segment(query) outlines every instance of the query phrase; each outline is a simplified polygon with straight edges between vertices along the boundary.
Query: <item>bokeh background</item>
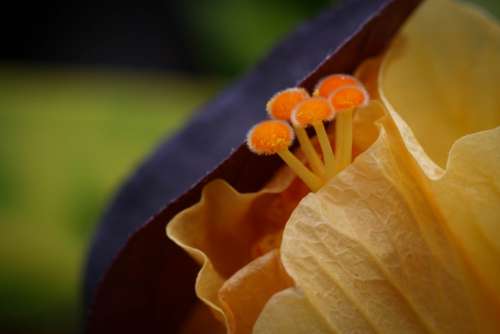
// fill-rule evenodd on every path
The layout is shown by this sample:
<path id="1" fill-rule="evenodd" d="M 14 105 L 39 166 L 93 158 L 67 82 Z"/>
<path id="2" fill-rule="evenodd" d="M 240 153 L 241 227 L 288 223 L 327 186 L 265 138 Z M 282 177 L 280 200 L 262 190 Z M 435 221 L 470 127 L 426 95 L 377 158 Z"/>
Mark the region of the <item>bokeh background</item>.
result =
<path id="1" fill-rule="evenodd" d="M 189 118 L 194 109 L 266 55 L 272 45 L 298 24 L 334 4 L 335 0 L 210 0 L 188 1 L 159 0 L 139 2 L 110 0 L 103 3 L 79 2 L 23 4 L 0 13 L 0 141 L 0 333 L 76 333 L 81 327 L 81 273 L 93 231 L 100 215 L 120 184 L 160 140 L 171 135 Z M 500 0 L 473 0 L 496 17 L 500 17 Z"/>

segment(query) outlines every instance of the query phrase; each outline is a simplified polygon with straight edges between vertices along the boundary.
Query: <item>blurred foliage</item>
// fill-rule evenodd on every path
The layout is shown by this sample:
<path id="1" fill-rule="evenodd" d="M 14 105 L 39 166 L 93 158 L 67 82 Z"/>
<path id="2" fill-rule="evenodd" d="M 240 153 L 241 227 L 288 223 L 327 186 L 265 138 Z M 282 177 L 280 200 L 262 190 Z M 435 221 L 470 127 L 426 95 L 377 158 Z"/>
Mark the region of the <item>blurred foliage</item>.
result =
<path id="1" fill-rule="evenodd" d="M 467 2 L 469 2 L 473 3 L 479 6 L 485 10 L 498 19 L 500 18 L 500 1 L 496 0 L 471 0 Z"/>
<path id="2" fill-rule="evenodd" d="M 93 228 L 106 204 L 123 180 L 163 136 L 170 134 L 187 120 L 192 109 L 214 93 L 221 80 L 203 80 L 175 75 L 151 75 L 81 72 L 57 72 L 4 66 L 0 67 L 0 333 L 65 333 L 74 331 L 80 319 L 79 301 L 80 277 L 82 266 Z M 216 0 L 210 1 L 184 2 L 180 13 L 189 24 L 184 37 L 192 52 L 199 55 L 200 66 L 226 78 L 246 69 L 264 55 L 274 43 L 300 21 L 312 15 L 333 1 L 326 0 L 292 1 L 245 1 Z M 500 0 L 475 0 L 496 15 L 500 17 Z"/>
<path id="3" fill-rule="evenodd" d="M 292 30 L 298 23 L 315 15 L 323 9 L 331 7 L 340 0 L 313 0 L 303 1 L 295 0 L 291 1 L 277 0 L 244 0 L 240 1 L 224 0 L 201 0 L 196 2 L 188 1 L 182 2 L 178 5 L 179 15 L 185 24 L 183 34 L 184 43 L 192 53 L 197 54 L 197 68 L 202 70 L 206 73 L 214 73 L 218 75 L 233 76 L 250 67 L 259 59 L 265 56 L 274 43 Z M 476 3 L 496 17 L 500 17 L 500 0 L 469 0 L 468 2 Z"/>
<path id="4" fill-rule="evenodd" d="M 171 75 L 166 78 L 128 74 L 119 75 L 82 73 L 27 72 L 2 69 L 0 75 L 0 333 L 17 324 L 31 326 L 39 332 L 54 332 L 56 328 L 67 329 L 75 325 L 79 297 L 80 273 L 92 230 L 110 196 L 119 184 L 161 137 L 175 129 L 190 115 L 191 110 L 213 93 L 215 85 L 210 82 Z"/>
<path id="5" fill-rule="evenodd" d="M 321 9 L 332 5 L 337 1 L 331 0 L 288 1 L 280 0 L 244 0 L 240 1 L 224 0 L 203 0 L 194 2 L 186 1 L 180 3 L 179 13 L 182 17 L 184 22 L 188 22 L 184 38 L 189 47 L 198 55 L 198 67 L 212 73 L 222 74 L 231 76 L 239 73 L 252 65 L 266 54 L 276 41 L 283 37 L 300 22 L 317 14 Z"/>

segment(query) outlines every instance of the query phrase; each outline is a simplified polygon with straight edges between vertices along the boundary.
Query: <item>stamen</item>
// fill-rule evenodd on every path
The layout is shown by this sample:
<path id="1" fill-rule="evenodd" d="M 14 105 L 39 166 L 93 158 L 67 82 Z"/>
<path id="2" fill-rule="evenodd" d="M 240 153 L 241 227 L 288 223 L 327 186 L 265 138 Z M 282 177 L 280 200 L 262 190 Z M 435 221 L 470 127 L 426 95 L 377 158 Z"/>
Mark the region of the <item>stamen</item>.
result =
<path id="1" fill-rule="evenodd" d="M 335 173 L 335 159 L 329 139 L 323 124 L 323 121 L 329 121 L 333 119 L 335 115 L 333 110 L 326 99 L 321 97 L 313 97 L 315 98 L 306 99 L 298 105 L 296 107 L 292 113 L 291 121 L 298 128 L 304 128 L 310 125 L 314 127 L 316 133 L 319 141 L 325 163 L 325 173 L 327 178 L 333 177 Z"/>
<path id="2" fill-rule="evenodd" d="M 268 120 L 257 124 L 248 132 L 247 139 L 247 144 L 250 150 L 255 153 L 261 155 L 265 155 L 278 154 L 281 158 L 310 189 L 315 192 L 320 189 L 323 184 L 322 180 L 316 175 L 306 168 L 303 163 L 290 152 L 288 148 L 292 144 L 294 139 L 293 130 L 289 124 L 283 121 L 277 120 Z"/>
<path id="3" fill-rule="evenodd" d="M 254 126 L 249 132 L 247 136 L 247 143 L 250 150 L 259 155 L 272 155 L 278 153 L 278 152 L 288 148 L 293 142 L 294 138 L 294 134 L 292 129 L 285 121 L 271 120 L 269 121 L 264 121 Z"/>
<path id="4" fill-rule="evenodd" d="M 275 94 L 268 102 L 266 106 L 267 112 L 272 118 L 276 119 L 289 121 L 290 119 L 293 108 L 298 104 L 309 97 L 308 93 L 305 89 L 299 88 L 290 88 Z M 323 177 L 325 173 L 325 170 L 322 162 L 319 156 L 311 142 L 306 132 L 303 128 L 295 127 L 296 134 L 301 147 L 313 171 L 319 176 Z"/>
<path id="5" fill-rule="evenodd" d="M 341 87 L 348 85 L 350 86 L 355 85 L 360 85 L 359 81 L 354 77 L 346 74 L 336 74 L 325 77 L 316 85 L 313 96 L 319 96 L 327 98 L 330 94 Z"/>
<path id="6" fill-rule="evenodd" d="M 310 96 L 305 89 L 299 88 L 290 88 L 285 90 L 284 90 L 277 93 L 269 100 L 266 106 L 266 109 L 271 118 L 288 121 L 290 119 L 291 113 L 294 107 L 299 103 Z"/>
<path id="7" fill-rule="evenodd" d="M 335 122 L 336 130 L 335 134 L 336 138 L 336 159 L 337 172 L 341 171 L 351 163 L 352 157 L 352 120 L 353 112 L 356 108 L 366 106 L 369 101 L 369 96 L 367 92 L 361 84 L 356 85 L 345 86 L 338 89 L 331 94 L 328 99 L 332 107 L 337 114 L 336 124 Z"/>

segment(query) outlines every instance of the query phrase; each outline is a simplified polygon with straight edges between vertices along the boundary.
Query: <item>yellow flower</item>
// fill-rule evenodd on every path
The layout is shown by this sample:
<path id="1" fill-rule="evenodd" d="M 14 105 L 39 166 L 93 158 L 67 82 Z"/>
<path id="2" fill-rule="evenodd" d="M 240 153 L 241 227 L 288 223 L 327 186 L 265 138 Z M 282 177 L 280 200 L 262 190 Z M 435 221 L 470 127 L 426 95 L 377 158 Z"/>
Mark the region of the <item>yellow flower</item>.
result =
<path id="1" fill-rule="evenodd" d="M 354 119 L 354 146 L 360 153 L 350 166 L 315 193 L 311 193 L 285 168 L 263 189 L 256 193 L 240 194 L 224 181 L 216 180 L 207 185 L 198 204 L 180 213 L 168 225 L 166 234 L 202 264 L 196 283 L 197 295 L 226 327 L 217 330 L 238 333 L 500 333 L 500 126 L 500 45 L 500 27 L 477 9 L 448 0 L 427 0 L 407 23 L 385 53 L 377 59 L 369 60 L 358 69 L 357 74 L 376 98 L 368 107 L 358 110 Z"/>

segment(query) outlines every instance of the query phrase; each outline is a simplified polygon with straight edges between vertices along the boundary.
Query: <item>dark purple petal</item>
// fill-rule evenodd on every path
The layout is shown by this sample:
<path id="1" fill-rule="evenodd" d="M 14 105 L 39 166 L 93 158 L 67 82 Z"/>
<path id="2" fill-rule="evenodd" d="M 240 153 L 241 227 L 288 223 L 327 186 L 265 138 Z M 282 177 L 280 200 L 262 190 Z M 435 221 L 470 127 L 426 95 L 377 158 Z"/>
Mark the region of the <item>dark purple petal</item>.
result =
<path id="1" fill-rule="evenodd" d="M 281 164 L 277 158 L 256 156 L 240 145 L 248 128 L 265 117 L 264 105 L 273 92 L 298 84 L 309 89 L 324 75 L 337 72 L 351 72 L 365 59 L 381 52 L 401 24 L 421 0 L 351 0 L 299 28 L 273 50 L 270 55 L 252 71 L 198 111 L 195 118 L 175 137 L 159 146 L 154 154 L 146 161 L 123 187 L 106 213 L 94 241 L 87 267 L 85 290 L 87 301 L 94 293 L 99 278 L 106 272 L 95 295 L 88 324 L 89 332 L 151 333 L 155 332 L 174 333 L 195 300 L 193 288 L 197 267 L 187 255 L 166 238 L 165 225 L 175 214 L 197 202 L 203 185 L 215 178 L 224 178 L 241 192 L 257 191 Z M 173 202 L 129 237 L 145 221 L 156 211 L 201 179 L 192 189 Z M 207 174 L 232 152 L 231 156 L 209 174 Z"/>

